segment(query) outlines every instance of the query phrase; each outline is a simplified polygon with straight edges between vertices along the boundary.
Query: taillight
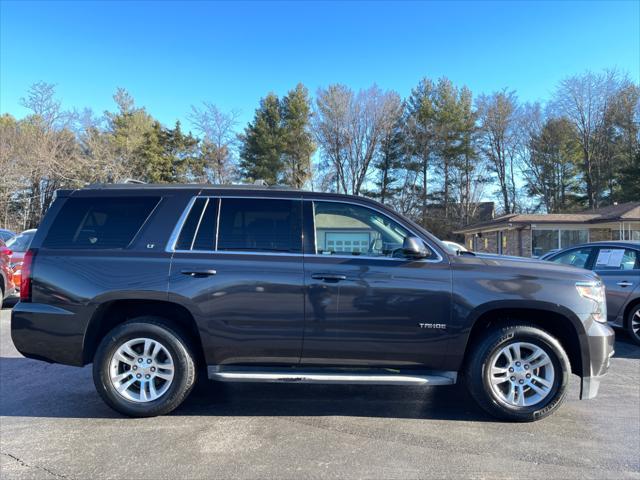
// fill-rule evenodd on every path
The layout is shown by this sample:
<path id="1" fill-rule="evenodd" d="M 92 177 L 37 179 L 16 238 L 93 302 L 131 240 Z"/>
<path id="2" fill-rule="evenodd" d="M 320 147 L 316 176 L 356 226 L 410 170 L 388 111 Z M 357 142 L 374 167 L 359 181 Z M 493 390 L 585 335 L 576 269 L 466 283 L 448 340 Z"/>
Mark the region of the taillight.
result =
<path id="1" fill-rule="evenodd" d="M 36 254 L 36 250 L 29 249 L 25 254 L 22 264 L 21 269 L 20 294 L 20 301 L 27 302 L 31 302 L 32 292 L 32 279 L 33 265 Z"/>
<path id="2" fill-rule="evenodd" d="M 3 255 L 11 256 L 13 253 L 13 251 L 8 248 L 4 246 L 2 247 L 0 247 L 0 254 L 5 254 Z"/>

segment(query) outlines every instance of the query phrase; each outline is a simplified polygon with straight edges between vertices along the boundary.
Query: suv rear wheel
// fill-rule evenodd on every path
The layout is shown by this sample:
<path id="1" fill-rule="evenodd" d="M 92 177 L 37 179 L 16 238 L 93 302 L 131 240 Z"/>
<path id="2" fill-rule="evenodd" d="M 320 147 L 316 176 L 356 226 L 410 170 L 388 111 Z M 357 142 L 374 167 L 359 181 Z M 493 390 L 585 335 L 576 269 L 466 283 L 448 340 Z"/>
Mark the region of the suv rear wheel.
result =
<path id="1" fill-rule="evenodd" d="M 629 313 L 629 316 L 627 320 L 627 329 L 629 334 L 631 338 L 636 344 L 640 345 L 640 303 L 639 305 L 634 306 Z"/>
<path id="2" fill-rule="evenodd" d="M 195 382 L 196 370 L 193 353 L 186 338 L 162 318 L 152 317 L 139 317 L 116 327 L 106 335 L 99 346 L 94 359 L 93 372 L 95 386 L 99 394 L 110 407 L 123 414 L 136 417 L 148 417 L 169 413 L 181 404 L 188 395 Z"/>
<path id="3" fill-rule="evenodd" d="M 533 325 L 520 325 L 505 326 L 491 331 L 484 336 L 475 347 L 465 369 L 465 380 L 470 393 L 481 407 L 493 416 L 504 420 L 525 422 L 537 420 L 546 417 L 560 407 L 566 394 L 571 369 L 568 357 L 558 340 L 546 332 Z"/>

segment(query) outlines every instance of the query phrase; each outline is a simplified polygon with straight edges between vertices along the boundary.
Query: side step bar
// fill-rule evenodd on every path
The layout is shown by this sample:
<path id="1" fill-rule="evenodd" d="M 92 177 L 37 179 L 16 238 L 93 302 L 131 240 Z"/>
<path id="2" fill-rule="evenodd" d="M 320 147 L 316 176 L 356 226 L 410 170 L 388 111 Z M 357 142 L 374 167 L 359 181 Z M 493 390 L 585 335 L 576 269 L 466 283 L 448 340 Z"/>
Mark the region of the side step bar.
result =
<path id="1" fill-rule="evenodd" d="M 377 369 L 369 371 L 365 369 L 353 370 L 306 370 L 298 368 L 284 369 L 259 369 L 255 368 L 208 366 L 208 375 L 210 379 L 225 382 L 254 382 L 287 383 L 336 384 L 398 385 L 431 386 L 452 385 L 456 383 L 457 377 L 457 372 L 430 372 L 386 370 Z"/>

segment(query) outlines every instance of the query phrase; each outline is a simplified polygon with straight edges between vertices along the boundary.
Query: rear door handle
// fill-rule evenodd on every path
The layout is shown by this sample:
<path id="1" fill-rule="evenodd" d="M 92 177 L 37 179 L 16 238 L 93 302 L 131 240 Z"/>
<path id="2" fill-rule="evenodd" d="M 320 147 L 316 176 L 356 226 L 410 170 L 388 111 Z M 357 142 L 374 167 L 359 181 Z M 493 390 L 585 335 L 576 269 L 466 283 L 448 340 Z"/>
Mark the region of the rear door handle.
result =
<path id="1" fill-rule="evenodd" d="M 217 270 L 182 270 L 181 273 L 195 278 L 200 278 L 205 277 L 212 276 L 217 274 Z"/>
<path id="2" fill-rule="evenodd" d="M 320 273 L 315 273 L 310 276 L 314 279 L 321 280 L 323 280 L 329 282 L 336 282 L 344 280 L 346 280 L 347 276 L 342 274 Z"/>
<path id="3" fill-rule="evenodd" d="M 617 283 L 618 286 L 625 287 L 629 287 L 633 285 L 633 283 L 628 281 L 621 281 Z"/>

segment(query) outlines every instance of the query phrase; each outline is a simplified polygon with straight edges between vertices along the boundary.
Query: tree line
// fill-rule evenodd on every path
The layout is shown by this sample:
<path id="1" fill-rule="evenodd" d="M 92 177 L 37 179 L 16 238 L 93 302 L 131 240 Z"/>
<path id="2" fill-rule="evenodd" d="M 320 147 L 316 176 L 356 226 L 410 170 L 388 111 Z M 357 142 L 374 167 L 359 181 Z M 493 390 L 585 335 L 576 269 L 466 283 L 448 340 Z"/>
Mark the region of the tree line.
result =
<path id="1" fill-rule="evenodd" d="M 313 97 L 301 83 L 281 97 L 271 92 L 261 100 L 252 120 L 238 132 L 238 111 L 225 112 L 209 101 L 192 107 L 186 116 L 192 128 L 187 131 L 179 121 L 169 127 L 160 123 L 123 88 L 114 94 L 115 109 L 96 116 L 90 109 L 67 111 L 62 108 L 53 85 L 41 82 L 31 86 L 21 103 L 30 113 L 20 120 L 6 113 L 0 116 L 0 226 L 17 229 L 36 227 L 51 203 L 56 189 L 133 179 L 157 183 L 189 182 L 222 184 L 263 180 L 271 184 L 367 196 L 377 199 L 443 236 L 475 220 L 481 200 L 495 200 L 499 213 L 532 212 L 568 212 L 640 199 L 640 87 L 618 71 L 588 72 L 563 79 L 546 103 L 522 103 L 511 89 L 474 96 L 468 87 L 456 85 L 448 79 L 421 79 L 406 98 L 375 85 L 356 91 L 341 83 L 319 88 Z"/>

